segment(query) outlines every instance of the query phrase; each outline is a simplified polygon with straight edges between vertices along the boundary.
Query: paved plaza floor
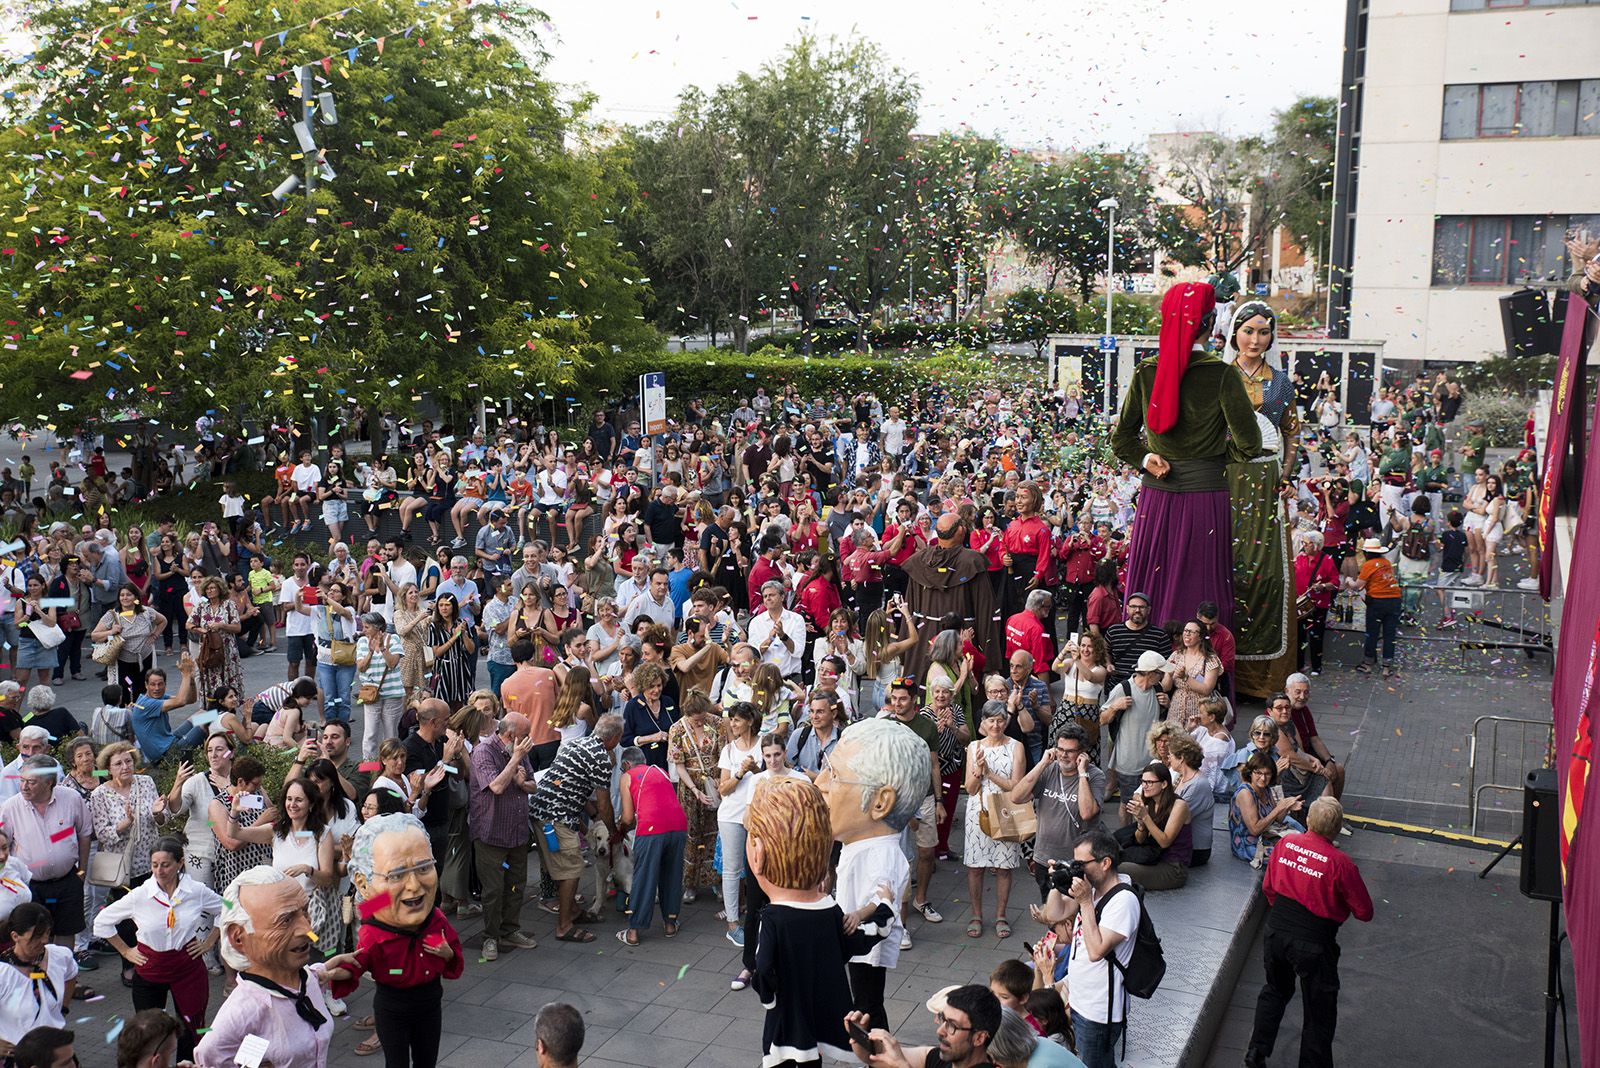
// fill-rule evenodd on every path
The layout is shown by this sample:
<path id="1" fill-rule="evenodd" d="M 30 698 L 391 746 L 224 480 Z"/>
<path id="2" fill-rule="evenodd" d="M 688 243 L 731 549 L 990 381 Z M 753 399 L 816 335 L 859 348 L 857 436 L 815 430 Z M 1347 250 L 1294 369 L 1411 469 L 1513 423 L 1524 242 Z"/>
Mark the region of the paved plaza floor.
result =
<path id="1" fill-rule="evenodd" d="M 1542 1017 L 1546 908 L 1517 894 L 1514 857 L 1484 883 L 1473 878 L 1490 854 L 1365 829 L 1343 843 L 1362 866 L 1379 905 L 1376 922 L 1345 927 L 1339 1059 L 1352 1063 L 1536 1063 Z M 758 1062 L 761 1013 L 755 994 L 728 989 L 740 952 L 725 940 L 714 902 L 705 897 L 685 908 L 682 934 L 669 942 L 656 931 L 638 948 L 624 948 L 610 936 L 622 922 L 613 909 L 590 946 L 556 943 L 551 916 L 530 905 L 523 918 L 541 944 L 534 950 L 506 951 L 492 964 L 477 959 L 477 920 L 460 925 L 470 955 L 464 977 L 447 985 L 441 1063 L 446 1068 L 500 1068 L 535 1064 L 531 1017 L 545 1001 L 565 1000 L 582 1009 L 589 1028 L 584 1066 L 749 1066 Z M 1466 828 L 1469 730 L 1482 714 L 1548 720 L 1549 658 L 1493 651 L 1461 653 L 1452 645 L 1406 646 L 1407 672 L 1398 682 L 1352 672 L 1360 653 L 1352 636 L 1330 637 L 1329 668 L 1314 684 L 1313 704 L 1322 733 L 1337 756 L 1348 759 L 1350 813 L 1440 828 Z M 1017 932 L 1010 940 L 966 938 L 966 877 L 957 860 L 940 863 L 931 894 L 946 922 L 912 921 L 914 945 L 888 979 L 890 1024 L 911 1044 L 931 1040 L 931 1017 L 920 1007 L 929 993 L 949 983 L 985 980 L 993 967 L 1034 937 L 1024 917 L 1034 889 L 1025 875 L 1017 879 L 1009 914 Z M 75 1006 L 80 1061 L 88 1068 L 115 1063 L 104 1036 L 132 1006 L 109 957 L 100 970 L 84 977 L 108 996 L 96 1004 Z M 1261 977 L 1257 944 L 1222 1021 L 1209 1064 L 1238 1064 Z M 351 1052 L 363 1036 L 350 1023 L 370 1006 L 370 986 L 350 999 L 351 1017 L 339 1022 L 331 1062 L 339 1068 L 380 1063 Z M 244 660 L 246 689 L 257 690 L 285 674 L 281 652 Z M 61 700 L 85 716 L 97 699 L 99 683 L 92 680 L 62 685 Z M 1503 739 L 1498 778 L 1519 783 L 1527 752 Z M 1276 1064 L 1292 1064 L 1300 1009 L 1291 1006 Z M 1481 832 L 1509 838 L 1509 819 L 1489 810 Z M 1521 810 L 1516 796 L 1486 794 L 1488 809 Z M 1163 897 L 1163 907 L 1181 907 L 1182 890 Z M 211 1012 L 221 1004 L 220 979 L 214 983 Z"/>

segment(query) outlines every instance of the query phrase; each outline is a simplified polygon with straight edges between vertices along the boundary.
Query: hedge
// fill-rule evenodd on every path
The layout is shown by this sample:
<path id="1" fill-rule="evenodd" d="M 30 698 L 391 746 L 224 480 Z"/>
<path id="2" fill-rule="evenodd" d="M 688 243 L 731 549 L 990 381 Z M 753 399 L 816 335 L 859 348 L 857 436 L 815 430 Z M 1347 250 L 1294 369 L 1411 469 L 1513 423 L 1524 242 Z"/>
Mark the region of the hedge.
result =
<path id="1" fill-rule="evenodd" d="M 1005 378 L 1021 381 L 1036 378 L 1043 385 L 1043 372 L 1036 361 L 953 347 L 931 356 L 897 353 L 810 357 L 768 346 L 749 354 L 720 349 L 685 352 L 614 354 L 589 371 L 593 392 L 609 391 L 608 399 L 635 395 L 639 374 L 665 371 L 672 408 L 678 411 L 690 396 L 702 397 L 714 408 L 736 397 L 749 397 L 761 386 L 773 395 L 794 384 L 805 398 L 841 392 L 848 396 L 870 390 L 886 401 L 907 396 L 912 390 L 939 387 L 959 390 Z"/>

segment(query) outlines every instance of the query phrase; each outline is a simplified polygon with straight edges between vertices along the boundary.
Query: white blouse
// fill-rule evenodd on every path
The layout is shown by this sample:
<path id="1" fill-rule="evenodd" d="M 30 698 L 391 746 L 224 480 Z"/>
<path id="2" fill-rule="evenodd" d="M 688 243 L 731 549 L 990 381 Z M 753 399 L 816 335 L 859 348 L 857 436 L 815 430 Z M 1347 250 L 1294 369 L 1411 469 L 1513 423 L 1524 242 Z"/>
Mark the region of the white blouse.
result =
<path id="1" fill-rule="evenodd" d="M 46 946 L 42 963 L 44 978 L 35 980 L 30 977 L 33 973 L 8 964 L 0 964 L 0 1004 L 6 1010 L 0 1013 L 0 1041 L 14 1044 L 33 1028 L 46 1027 L 65 1028 L 64 999 L 67 983 L 77 977 L 79 970 L 70 949 L 52 944 Z"/>
<path id="2" fill-rule="evenodd" d="M 220 895 L 186 874 L 180 874 L 175 891 L 170 897 L 158 885 L 153 877 L 133 889 L 122 898 L 103 907 L 94 920 L 95 937 L 108 938 L 116 934 L 117 923 L 130 919 L 135 923 L 139 944 L 159 952 L 182 950 L 189 942 L 208 935 L 224 906 Z"/>
<path id="3" fill-rule="evenodd" d="M 13 853 L 4 866 L 0 868 L 0 923 L 6 921 L 16 906 L 31 901 L 30 874 L 26 864 Z"/>

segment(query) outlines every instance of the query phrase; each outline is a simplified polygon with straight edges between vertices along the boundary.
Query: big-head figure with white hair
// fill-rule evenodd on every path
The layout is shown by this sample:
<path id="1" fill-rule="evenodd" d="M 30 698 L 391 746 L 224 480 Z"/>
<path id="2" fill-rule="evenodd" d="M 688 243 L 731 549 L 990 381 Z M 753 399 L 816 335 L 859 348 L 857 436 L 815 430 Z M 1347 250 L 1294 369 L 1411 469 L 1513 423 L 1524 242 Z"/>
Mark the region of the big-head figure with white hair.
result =
<path id="1" fill-rule="evenodd" d="M 463 971 L 463 956 L 458 933 L 434 904 L 439 876 L 423 822 L 407 812 L 375 816 L 363 824 L 353 839 L 350 867 L 362 921 L 355 952 L 334 957 L 326 963 L 334 994 L 341 998 L 354 991 L 363 972 L 371 973 L 376 986 L 373 1004 L 377 1038 L 386 1052 L 407 1050 L 410 1068 L 434 1068 L 442 1025 L 442 985 L 439 980 L 459 978 Z"/>
<path id="2" fill-rule="evenodd" d="M 847 916 L 872 913 L 881 902 L 894 913 L 885 930 L 886 937 L 868 952 L 851 959 L 848 966 L 853 1006 L 870 1017 L 874 1026 L 888 1028 L 884 994 L 887 969 L 896 966 L 904 932 L 900 911 L 911 873 L 899 839 L 930 790 L 931 754 L 927 744 L 913 730 L 892 719 L 868 719 L 851 725 L 844 731 L 817 784 L 826 798 L 834 838 L 843 844 L 838 869 L 836 899 Z"/>
<path id="3" fill-rule="evenodd" d="M 310 964 L 313 939 L 306 894 L 300 883 L 270 866 L 255 866 L 243 872 L 223 891 L 224 909 L 219 918 L 222 958 L 241 978 L 196 1049 L 196 1061 L 202 1064 L 234 1064 L 241 1042 L 250 1034 L 266 1039 L 269 1045 L 263 1059 L 278 1068 L 319 1068 L 326 1064 L 334 1021 L 324 996 L 322 964 Z"/>

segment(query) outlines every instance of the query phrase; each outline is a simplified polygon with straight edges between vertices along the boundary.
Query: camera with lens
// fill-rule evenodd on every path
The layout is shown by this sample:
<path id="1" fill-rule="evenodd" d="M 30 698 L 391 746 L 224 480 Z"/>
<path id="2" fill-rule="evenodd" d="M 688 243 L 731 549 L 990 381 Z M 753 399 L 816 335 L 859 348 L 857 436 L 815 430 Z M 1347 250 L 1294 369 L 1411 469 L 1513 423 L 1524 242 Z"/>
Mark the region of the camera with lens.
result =
<path id="1" fill-rule="evenodd" d="M 1052 886 L 1063 894 L 1069 894 L 1073 880 L 1085 876 L 1085 866 L 1082 861 L 1074 859 L 1051 868 L 1050 875 Z"/>

